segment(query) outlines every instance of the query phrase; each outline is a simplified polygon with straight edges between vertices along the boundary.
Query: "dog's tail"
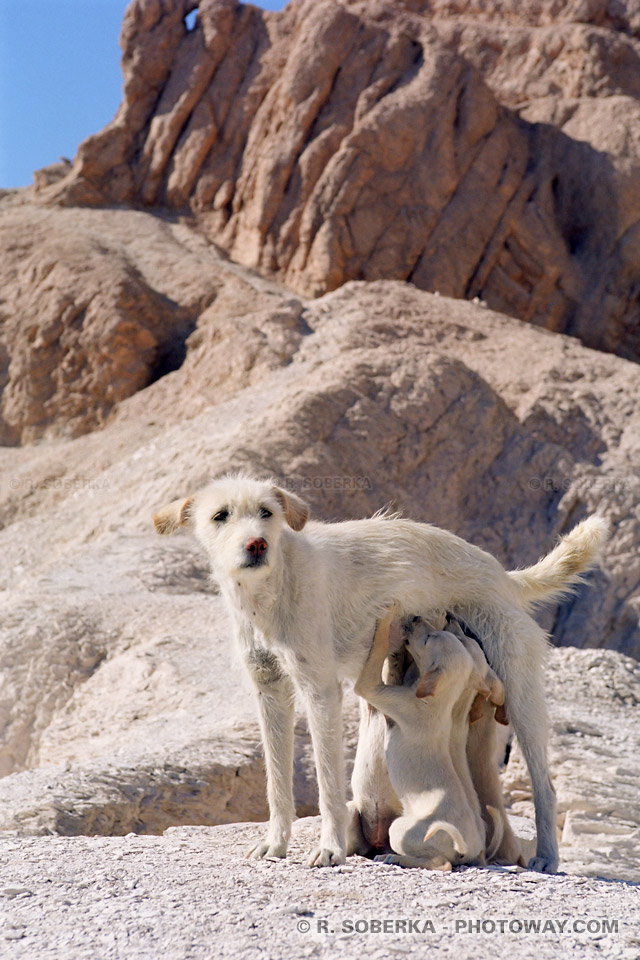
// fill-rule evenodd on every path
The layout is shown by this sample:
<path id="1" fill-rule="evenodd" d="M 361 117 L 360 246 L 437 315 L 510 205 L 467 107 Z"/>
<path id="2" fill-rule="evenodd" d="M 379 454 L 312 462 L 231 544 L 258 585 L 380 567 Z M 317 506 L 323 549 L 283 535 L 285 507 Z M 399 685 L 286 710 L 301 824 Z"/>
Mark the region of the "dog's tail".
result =
<path id="1" fill-rule="evenodd" d="M 441 830 L 448 834 L 452 841 L 455 850 L 461 857 L 467 854 L 468 848 L 463 839 L 462 836 L 455 826 L 444 821 L 435 821 L 428 829 L 424 837 L 424 843 L 430 839 Z"/>
<path id="2" fill-rule="evenodd" d="M 536 564 L 522 570 L 510 571 L 509 576 L 519 589 L 523 600 L 527 604 L 553 600 L 570 592 L 582 579 L 581 574 L 596 562 L 601 549 L 606 542 L 609 534 L 609 522 L 603 516 L 593 515 L 580 523 L 560 540 L 559 544 Z"/>
<path id="3" fill-rule="evenodd" d="M 486 859 L 488 863 L 494 858 L 501 844 L 504 834 L 504 824 L 499 812 L 495 807 L 487 804 L 486 808 L 491 818 L 493 824 L 493 828 L 491 840 L 486 852 Z"/>

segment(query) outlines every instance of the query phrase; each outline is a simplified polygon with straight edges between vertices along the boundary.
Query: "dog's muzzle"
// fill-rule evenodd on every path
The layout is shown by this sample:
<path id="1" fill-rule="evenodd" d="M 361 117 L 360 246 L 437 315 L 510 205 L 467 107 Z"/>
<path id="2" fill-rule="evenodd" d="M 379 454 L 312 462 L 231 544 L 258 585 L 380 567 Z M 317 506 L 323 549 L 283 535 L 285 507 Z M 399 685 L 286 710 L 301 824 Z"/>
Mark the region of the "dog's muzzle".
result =
<path id="1" fill-rule="evenodd" d="M 252 538 L 245 543 L 244 547 L 245 561 L 243 567 L 254 567 L 262 565 L 266 563 L 268 547 L 267 541 L 263 538 Z"/>

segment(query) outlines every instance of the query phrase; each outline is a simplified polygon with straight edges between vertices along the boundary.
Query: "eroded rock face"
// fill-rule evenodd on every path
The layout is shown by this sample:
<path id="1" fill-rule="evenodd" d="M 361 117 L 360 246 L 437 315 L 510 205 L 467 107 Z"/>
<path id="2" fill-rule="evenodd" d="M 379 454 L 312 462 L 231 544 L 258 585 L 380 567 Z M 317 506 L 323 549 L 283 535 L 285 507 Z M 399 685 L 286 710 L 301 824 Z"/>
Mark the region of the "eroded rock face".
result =
<path id="1" fill-rule="evenodd" d="M 353 279 L 399 278 L 455 298 L 481 298 L 494 308 L 545 327 L 577 335 L 588 345 L 638 359 L 637 245 L 640 234 L 640 176 L 633 134 L 602 147 L 611 116 L 599 106 L 614 97 L 629 129 L 636 129 L 640 49 L 636 8 L 623 3 L 475 3 L 297 0 L 278 15 L 231 0 L 202 0 L 193 30 L 183 19 L 196 5 L 190 0 L 149 4 L 134 0 L 128 9 L 122 31 L 124 101 L 113 123 L 81 145 L 72 171 L 40 195 L 65 204 L 126 203 L 192 211 L 210 239 L 241 263 L 278 276 L 302 295 L 319 295 Z M 568 122 L 577 110 L 586 118 L 580 132 Z"/>
<path id="2" fill-rule="evenodd" d="M 212 247 L 176 219 L 125 210 L 73 210 L 39 207 L 25 201 L 21 194 L 11 194 L 0 203 L 0 284 L 3 290 L 0 305 L 0 443 L 13 445 L 47 437 L 77 435 L 102 426 L 118 403 L 181 365 L 186 354 L 186 340 L 221 294 L 226 324 L 229 314 L 247 315 L 256 309 L 255 300 L 265 295 L 258 308 L 278 297 L 286 299 L 286 293 L 256 278 L 239 278 Z M 240 366 L 240 354 L 250 349 L 246 338 L 235 354 L 235 365 Z M 219 383 L 226 379 L 221 369 Z"/>

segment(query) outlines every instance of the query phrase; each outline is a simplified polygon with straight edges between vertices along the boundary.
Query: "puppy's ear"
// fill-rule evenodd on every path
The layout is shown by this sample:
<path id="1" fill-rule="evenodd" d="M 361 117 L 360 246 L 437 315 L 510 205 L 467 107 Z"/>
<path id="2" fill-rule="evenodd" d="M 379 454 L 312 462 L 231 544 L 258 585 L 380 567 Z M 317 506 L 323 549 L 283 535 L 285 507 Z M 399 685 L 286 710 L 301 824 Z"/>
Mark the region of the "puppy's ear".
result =
<path id="1" fill-rule="evenodd" d="M 505 693 L 503 684 L 491 668 L 489 668 L 485 677 L 486 681 L 490 688 L 489 699 L 492 704 L 497 707 L 502 706 L 505 700 Z"/>
<path id="2" fill-rule="evenodd" d="M 157 533 L 164 535 L 173 534 L 182 527 L 192 527 L 192 519 L 191 510 L 194 500 L 193 495 L 183 499 L 179 499 L 174 501 L 160 510 L 153 518 L 153 522 Z"/>
<path id="3" fill-rule="evenodd" d="M 447 630 L 447 614 L 445 609 L 431 611 L 429 622 L 433 627 L 434 631 L 442 631 Z"/>
<path id="4" fill-rule="evenodd" d="M 503 704 L 496 706 L 495 717 L 495 721 L 503 725 L 508 725 L 509 721 L 507 715 L 506 710 Z"/>
<path id="5" fill-rule="evenodd" d="M 272 492 L 280 504 L 284 512 L 285 519 L 290 527 L 295 531 L 299 531 L 303 529 L 309 517 L 310 509 L 306 502 L 295 494 L 288 491 L 284 491 L 276 486 L 272 486 Z"/>
<path id="6" fill-rule="evenodd" d="M 420 699 L 425 699 L 434 695 L 442 677 L 442 668 L 437 664 L 421 676 L 415 692 L 415 696 Z"/>
<path id="7" fill-rule="evenodd" d="M 472 724 L 480 720 L 483 715 L 483 708 L 486 698 L 480 693 L 478 693 L 473 700 L 469 714 L 469 723 Z"/>
<path id="8" fill-rule="evenodd" d="M 478 694 L 487 699 L 490 697 L 491 692 L 491 688 L 478 671 L 474 671 L 472 678 L 472 686 L 477 690 Z"/>

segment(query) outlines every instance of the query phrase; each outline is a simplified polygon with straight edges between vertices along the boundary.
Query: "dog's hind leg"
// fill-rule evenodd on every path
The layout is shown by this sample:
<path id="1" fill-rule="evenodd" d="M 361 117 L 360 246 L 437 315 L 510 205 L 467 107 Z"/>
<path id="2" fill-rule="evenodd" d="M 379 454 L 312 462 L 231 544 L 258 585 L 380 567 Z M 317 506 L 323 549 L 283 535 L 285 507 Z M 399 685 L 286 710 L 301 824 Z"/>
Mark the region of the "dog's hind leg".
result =
<path id="1" fill-rule="evenodd" d="M 529 868 L 542 872 L 556 873 L 558 865 L 558 849 L 556 819 L 556 795 L 550 779 L 547 754 L 548 720 L 543 687 L 543 662 L 546 645 L 545 634 L 528 614 L 514 608 L 504 612 L 491 622 L 487 619 L 483 625 L 482 641 L 487 659 L 504 684 L 510 718 L 531 777 L 535 810 L 537 837 L 536 855 L 528 864 Z"/>
<path id="2" fill-rule="evenodd" d="M 248 857 L 285 857 L 295 811 L 293 792 L 293 740 L 294 718 L 294 690 L 291 680 L 284 672 L 277 658 L 267 651 L 257 647 L 251 647 L 244 651 L 245 663 L 258 692 L 259 721 L 264 749 L 267 778 L 267 792 L 270 815 L 269 825 L 266 837 L 247 852 Z"/>
<path id="3" fill-rule="evenodd" d="M 513 706 L 512 713 L 512 723 L 530 775 L 533 789 L 537 838 L 536 855 L 528 863 L 529 869 L 547 873 L 557 872 L 559 858 L 557 836 L 556 794 L 550 779 L 547 754 L 546 711 L 543 715 L 543 722 L 541 726 L 541 713 L 545 708 L 541 690 L 537 692 L 528 689 L 515 695 L 512 687 L 508 693 L 509 701 Z"/>

